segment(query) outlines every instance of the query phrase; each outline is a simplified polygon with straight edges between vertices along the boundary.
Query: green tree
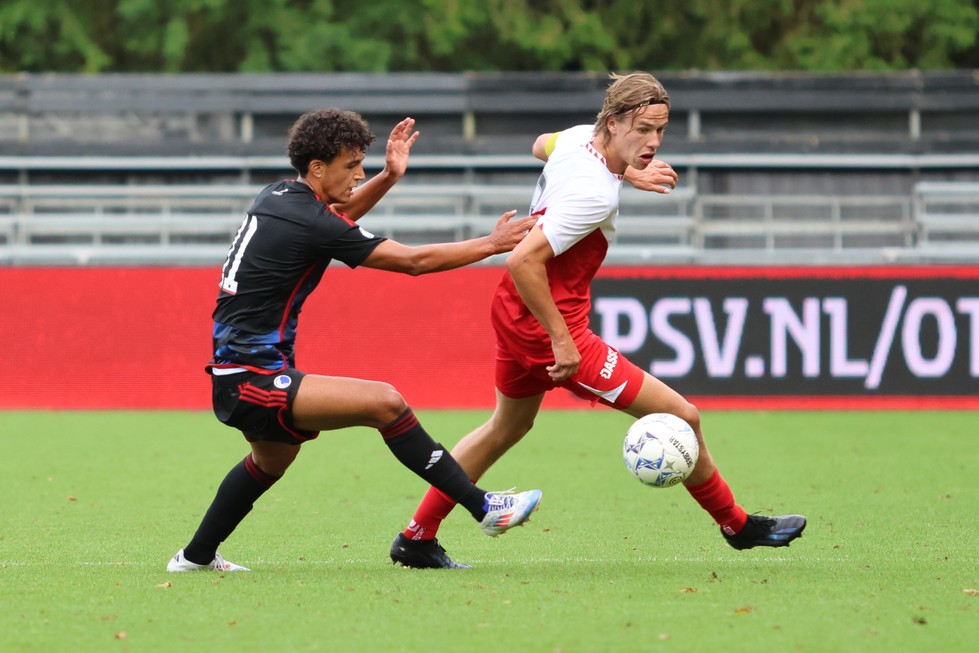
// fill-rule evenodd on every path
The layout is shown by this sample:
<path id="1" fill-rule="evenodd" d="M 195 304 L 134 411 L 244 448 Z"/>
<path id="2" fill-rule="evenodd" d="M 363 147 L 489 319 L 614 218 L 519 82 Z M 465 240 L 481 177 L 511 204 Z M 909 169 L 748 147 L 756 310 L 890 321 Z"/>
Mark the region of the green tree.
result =
<path id="1" fill-rule="evenodd" d="M 100 41 L 106 32 L 116 33 L 114 9 L 117 0 L 91 0 L 83 7 L 53 0 L 10 0 L 0 4 L 0 70 L 9 72 L 33 71 L 97 72 L 113 68 L 114 63 Z"/>
<path id="2" fill-rule="evenodd" d="M 927 69 L 979 66 L 979 0 L 521 0 L 213 0 L 5 0 L 0 7 L 0 71 L 117 72 L 406 71 L 669 70 L 811 70 L 815 71 Z"/>
<path id="3" fill-rule="evenodd" d="M 786 41 L 781 53 L 787 65 L 807 70 L 838 70 L 842 69 L 883 70 L 916 68 L 927 69 L 951 67 L 955 55 L 975 44 L 979 27 L 979 14 L 975 3 L 955 0 L 932 0 L 928 2 L 913 0 L 851 0 L 844 2 L 820 2 L 810 0 L 815 21 L 798 26 L 795 38 Z"/>

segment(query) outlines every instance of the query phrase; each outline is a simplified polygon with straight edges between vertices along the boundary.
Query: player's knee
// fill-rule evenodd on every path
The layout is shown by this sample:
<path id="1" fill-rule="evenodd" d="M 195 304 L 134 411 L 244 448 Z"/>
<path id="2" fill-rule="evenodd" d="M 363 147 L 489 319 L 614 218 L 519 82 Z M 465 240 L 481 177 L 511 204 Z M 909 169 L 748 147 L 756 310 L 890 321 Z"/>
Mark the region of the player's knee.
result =
<path id="1" fill-rule="evenodd" d="M 701 420 L 699 411 L 695 405 L 689 402 L 684 402 L 683 404 L 674 414 L 684 420 L 692 427 L 695 432 L 700 432 L 701 426 Z"/>
<path id="2" fill-rule="evenodd" d="M 284 475 L 291 464 L 293 460 L 284 460 L 254 457 L 256 466 L 265 474 L 271 477 L 280 478 Z"/>
<path id="3" fill-rule="evenodd" d="M 390 423 L 402 415 L 408 407 L 407 403 L 399 391 L 394 386 L 382 382 L 378 384 L 374 406 L 379 427 Z"/>
<path id="4" fill-rule="evenodd" d="M 252 443 L 252 459 L 259 470 L 270 477 L 279 478 L 283 476 L 288 468 L 296 458 L 300 450 L 299 446 L 280 445 L 276 443 Z"/>

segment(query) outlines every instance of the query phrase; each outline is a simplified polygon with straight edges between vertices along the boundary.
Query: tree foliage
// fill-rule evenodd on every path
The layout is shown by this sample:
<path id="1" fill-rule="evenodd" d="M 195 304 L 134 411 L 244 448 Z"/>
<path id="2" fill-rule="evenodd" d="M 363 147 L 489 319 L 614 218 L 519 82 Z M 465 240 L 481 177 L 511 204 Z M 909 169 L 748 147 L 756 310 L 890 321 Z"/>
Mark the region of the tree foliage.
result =
<path id="1" fill-rule="evenodd" d="M 500 71 L 543 70 L 605 71 L 637 68 L 653 70 L 807 70 L 814 71 L 979 68 L 979 0 L 507 0 L 165 0 L 5 0 L 0 7 L 0 71 L 59 72 Z"/>

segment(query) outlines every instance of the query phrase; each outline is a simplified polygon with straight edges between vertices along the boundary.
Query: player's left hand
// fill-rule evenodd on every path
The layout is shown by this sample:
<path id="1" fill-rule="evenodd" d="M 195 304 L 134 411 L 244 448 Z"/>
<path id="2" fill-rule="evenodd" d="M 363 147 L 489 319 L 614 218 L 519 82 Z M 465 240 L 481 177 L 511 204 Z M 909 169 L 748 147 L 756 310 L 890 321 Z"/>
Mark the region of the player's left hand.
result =
<path id="1" fill-rule="evenodd" d="M 655 192 L 662 194 L 667 194 L 677 187 L 678 175 L 667 162 L 655 159 L 643 170 L 627 166 L 624 176 L 624 180 L 639 190 Z"/>
<path id="2" fill-rule="evenodd" d="M 392 130 L 387 141 L 385 156 L 385 165 L 388 172 L 396 178 L 402 177 L 406 172 L 411 148 L 420 135 L 420 132 L 414 131 L 415 119 L 408 117 L 398 123 Z"/>

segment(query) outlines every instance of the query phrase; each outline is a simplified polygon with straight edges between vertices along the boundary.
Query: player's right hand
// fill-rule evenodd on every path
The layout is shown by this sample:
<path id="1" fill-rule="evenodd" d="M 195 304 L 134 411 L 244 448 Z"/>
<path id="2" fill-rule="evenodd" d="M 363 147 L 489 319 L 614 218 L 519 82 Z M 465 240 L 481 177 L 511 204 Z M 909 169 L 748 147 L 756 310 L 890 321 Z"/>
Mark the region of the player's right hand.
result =
<path id="1" fill-rule="evenodd" d="M 577 373 L 581 361 L 581 357 L 579 352 L 573 341 L 569 340 L 566 344 L 561 343 L 557 343 L 552 340 L 552 351 L 555 357 L 555 363 L 545 368 L 550 378 L 556 382 L 567 380 Z"/>
<path id="2" fill-rule="evenodd" d="M 512 219 L 517 213 L 516 209 L 505 213 L 498 219 L 493 231 L 489 236 L 496 252 L 501 253 L 512 251 L 524 238 L 537 221 L 537 216 L 528 216 L 518 219 Z"/>

